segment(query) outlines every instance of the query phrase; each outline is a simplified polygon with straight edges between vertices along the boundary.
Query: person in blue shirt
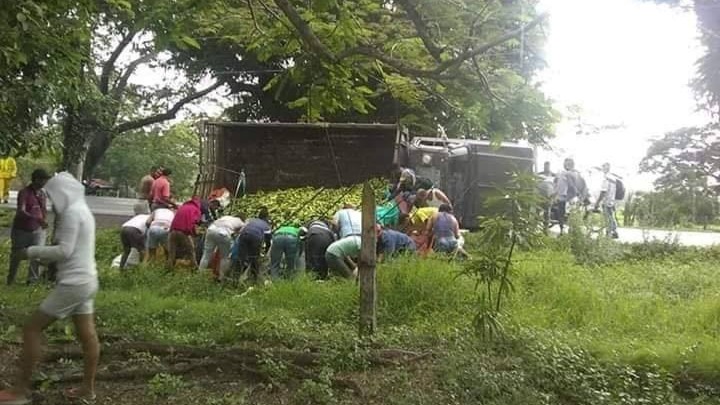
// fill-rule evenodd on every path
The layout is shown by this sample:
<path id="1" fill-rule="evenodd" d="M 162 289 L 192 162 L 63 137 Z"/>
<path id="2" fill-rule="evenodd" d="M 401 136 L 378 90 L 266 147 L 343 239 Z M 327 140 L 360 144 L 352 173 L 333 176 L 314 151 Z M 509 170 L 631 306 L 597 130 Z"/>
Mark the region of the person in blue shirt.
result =
<path id="1" fill-rule="evenodd" d="M 382 262 L 385 257 L 392 257 L 404 253 L 414 254 L 416 250 L 416 246 L 413 240 L 407 235 L 401 232 L 390 229 L 384 229 L 378 225 L 378 233 L 377 244 L 378 260 Z"/>
<path id="2" fill-rule="evenodd" d="M 235 245 L 232 250 L 233 276 L 238 277 L 242 274 L 245 264 L 249 262 L 250 268 L 250 272 L 248 277 L 253 283 L 258 280 L 260 273 L 260 263 L 259 261 L 262 247 L 267 235 L 271 235 L 271 227 L 269 221 L 269 214 L 267 208 L 264 207 L 260 209 L 258 216 L 247 221 L 245 226 L 240 232 L 236 240 Z"/>

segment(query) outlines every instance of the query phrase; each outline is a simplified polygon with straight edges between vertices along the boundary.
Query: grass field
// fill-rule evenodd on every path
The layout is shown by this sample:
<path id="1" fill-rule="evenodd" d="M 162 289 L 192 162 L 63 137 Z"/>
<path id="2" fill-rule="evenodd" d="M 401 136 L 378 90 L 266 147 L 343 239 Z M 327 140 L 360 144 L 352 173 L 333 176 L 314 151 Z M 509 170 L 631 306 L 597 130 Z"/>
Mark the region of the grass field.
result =
<path id="1" fill-rule="evenodd" d="M 368 368 L 346 366 L 363 347 L 396 347 L 442 354 L 422 367 L 381 371 L 382 378 L 372 384 L 377 395 L 367 403 L 451 403 L 526 404 L 557 403 L 716 403 L 712 396 L 720 386 L 720 345 L 717 338 L 720 325 L 720 264 L 715 255 L 699 251 L 675 253 L 656 259 L 645 257 L 601 267 L 580 267 L 568 251 L 548 248 L 519 254 L 514 276 L 514 287 L 505 316 L 506 338 L 497 344 L 478 344 L 470 327 L 473 315 L 473 282 L 459 275 L 460 265 L 441 260 L 399 259 L 378 268 L 380 334 L 369 343 L 356 339 L 358 296 L 356 284 L 343 281 L 317 282 L 306 277 L 250 290 L 218 285 L 206 274 L 194 274 L 184 271 L 166 275 L 161 268 L 148 267 L 121 274 L 102 265 L 101 288 L 97 301 L 100 330 L 105 334 L 126 336 L 139 340 L 208 347 L 253 342 L 264 347 L 317 348 L 337 354 L 326 367 L 335 370 L 348 368 L 367 377 Z M 7 340 L 17 339 L 17 323 L 46 295 L 46 288 L 0 287 L 0 335 Z M 112 244 L 117 235 L 106 231 L 99 236 L 99 260 L 106 264 L 116 251 Z M 62 322 L 49 335 L 61 342 L 70 336 Z M 400 386 L 413 394 L 384 395 L 386 389 Z M 338 395 L 333 403 L 355 403 L 354 399 Z"/>

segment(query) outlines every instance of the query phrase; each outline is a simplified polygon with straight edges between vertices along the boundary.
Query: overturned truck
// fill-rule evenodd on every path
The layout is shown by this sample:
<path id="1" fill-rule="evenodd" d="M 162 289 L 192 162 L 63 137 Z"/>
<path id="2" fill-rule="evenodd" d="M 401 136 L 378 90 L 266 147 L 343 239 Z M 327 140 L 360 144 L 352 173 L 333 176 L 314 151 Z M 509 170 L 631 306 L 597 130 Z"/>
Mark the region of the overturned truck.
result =
<path id="1" fill-rule="evenodd" d="M 199 127 L 201 144 L 199 173 L 196 188 L 197 194 L 208 195 L 212 189 L 224 187 L 236 195 L 304 186 L 325 187 L 345 186 L 373 178 L 386 176 L 394 163 L 412 167 L 419 175 L 430 179 L 452 199 L 456 213 L 464 228 L 477 227 L 477 217 L 483 214 L 485 199 L 497 188 L 507 183 L 511 171 L 534 169 L 534 153 L 530 146 L 510 142 L 492 146 L 488 141 L 430 137 L 411 137 L 399 125 L 377 124 L 319 123 L 261 123 L 203 122 Z"/>

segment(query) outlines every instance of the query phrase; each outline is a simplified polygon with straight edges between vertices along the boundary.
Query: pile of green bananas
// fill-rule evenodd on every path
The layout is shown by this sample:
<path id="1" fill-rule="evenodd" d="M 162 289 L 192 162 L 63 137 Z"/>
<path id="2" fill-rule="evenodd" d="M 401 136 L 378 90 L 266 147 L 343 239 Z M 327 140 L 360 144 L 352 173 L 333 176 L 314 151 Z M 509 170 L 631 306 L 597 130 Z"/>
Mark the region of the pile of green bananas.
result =
<path id="1" fill-rule="evenodd" d="M 360 206 L 363 184 L 356 184 L 348 187 L 331 189 L 327 188 L 304 187 L 252 194 L 236 199 L 226 211 L 231 215 L 237 215 L 249 218 L 256 216 L 261 207 L 267 207 L 272 221 L 276 226 L 287 224 L 301 225 L 315 219 L 324 219 L 330 217 L 345 203 L 350 203 Z M 375 193 L 377 203 L 384 199 L 387 183 L 382 179 L 371 179 L 370 183 Z"/>

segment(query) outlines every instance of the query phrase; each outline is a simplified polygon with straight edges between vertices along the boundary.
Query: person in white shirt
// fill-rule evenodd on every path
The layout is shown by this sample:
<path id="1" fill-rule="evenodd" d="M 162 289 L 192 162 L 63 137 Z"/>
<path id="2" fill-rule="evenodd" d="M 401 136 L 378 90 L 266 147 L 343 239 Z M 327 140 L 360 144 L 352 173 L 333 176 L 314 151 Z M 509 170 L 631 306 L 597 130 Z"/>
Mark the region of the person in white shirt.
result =
<path id="1" fill-rule="evenodd" d="M 361 226 L 362 216 L 361 212 L 356 209 L 354 205 L 350 204 L 345 204 L 342 209 L 336 212 L 332 220 L 333 227 L 341 239 L 353 235 L 357 236 L 361 235 L 362 230 Z"/>
<path id="2" fill-rule="evenodd" d="M 170 227 L 174 218 L 175 214 L 171 209 L 165 208 L 159 208 L 154 210 L 147 220 L 148 227 L 146 239 L 147 257 L 149 259 L 157 259 L 157 249 L 167 245 L 168 237 L 170 231 Z"/>
<path id="3" fill-rule="evenodd" d="M 610 163 L 603 163 L 602 170 L 604 177 L 601 191 L 594 208 L 598 211 L 600 206 L 602 203 L 602 210 L 606 220 L 606 230 L 607 236 L 616 239 L 618 238 L 617 228 L 618 226 L 616 216 L 615 198 L 617 187 L 617 180 L 610 172 Z"/>
<path id="4" fill-rule="evenodd" d="M 95 328 L 94 311 L 94 298 L 98 289 L 98 281 L 95 258 L 95 220 L 85 200 L 83 185 L 67 172 L 61 172 L 47 182 L 45 189 L 51 201 L 58 223 L 55 233 L 56 244 L 48 246 L 32 246 L 23 251 L 23 255 L 30 259 L 46 263 L 56 262 L 58 282 L 23 329 L 23 348 L 19 364 L 19 372 L 13 387 L 0 392 L 0 404 L 23 404 L 30 403 L 29 391 L 31 386 L 32 373 L 41 356 L 41 345 L 43 331 L 56 320 L 71 316 L 82 347 L 84 358 L 84 375 L 81 387 L 66 390 L 64 395 L 70 399 L 94 400 L 95 378 L 100 349 Z"/>
<path id="5" fill-rule="evenodd" d="M 122 225 L 120 235 L 123 251 L 120 262 L 120 270 L 124 270 L 127 264 L 128 258 L 133 248 L 142 256 L 145 250 L 146 240 L 147 223 L 150 216 L 151 215 L 139 213 L 140 210 L 136 210 L 136 215 Z"/>
<path id="6" fill-rule="evenodd" d="M 208 228 L 205 236 L 203 254 L 199 266 L 200 269 L 208 269 L 212 256 L 217 248 L 220 258 L 220 262 L 218 279 L 222 280 L 230 266 L 230 254 L 233 242 L 233 236 L 237 234 L 245 225 L 244 221 L 240 218 L 232 216 L 223 216 L 214 221 Z"/>

